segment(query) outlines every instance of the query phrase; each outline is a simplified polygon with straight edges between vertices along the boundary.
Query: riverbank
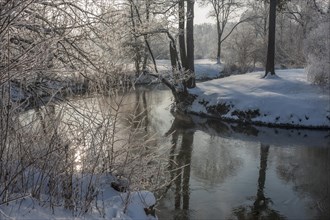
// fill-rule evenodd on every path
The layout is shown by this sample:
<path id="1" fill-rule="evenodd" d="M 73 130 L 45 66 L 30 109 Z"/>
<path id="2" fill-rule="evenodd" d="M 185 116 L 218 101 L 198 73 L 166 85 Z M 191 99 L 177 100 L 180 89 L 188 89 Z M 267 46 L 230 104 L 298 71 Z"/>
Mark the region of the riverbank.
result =
<path id="1" fill-rule="evenodd" d="M 303 69 L 292 69 L 288 70 L 277 70 L 276 75 L 263 78 L 264 72 L 255 72 L 242 75 L 234 75 L 229 77 L 198 83 L 196 88 L 189 90 L 189 93 L 196 97 L 192 104 L 187 110 L 189 113 L 227 120 L 245 123 L 284 127 L 323 128 L 330 128 L 330 107 L 329 88 L 322 88 L 316 85 L 310 84 L 307 80 L 307 76 Z"/>
<path id="2" fill-rule="evenodd" d="M 195 61 L 195 79 L 200 82 L 219 78 L 223 75 L 224 66 L 221 64 L 217 64 L 215 60 L 207 59 L 198 59 L 196 60 Z M 132 76 L 131 82 L 132 81 L 136 85 L 140 85 L 160 83 L 160 80 L 152 76 L 148 75 L 141 74 L 138 78 L 135 78 L 135 71 L 132 65 L 127 71 L 128 75 Z M 172 68 L 170 60 L 156 60 L 158 72 L 159 76 L 160 75 L 164 78 L 171 81 L 173 77 L 172 72 Z M 154 74 L 157 74 L 152 70 L 151 72 Z"/>
<path id="3" fill-rule="evenodd" d="M 127 219 L 125 220 L 136 219 L 153 220 L 157 219 L 154 215 L 154 211 L 153 207 L 157 201 L 151 192 L 140 190 L 142 191 L 120 192 L 114 189 L 112 184 L 115 179 L 110 175 L 87 175 L 85 174 L 74 178 L 77 182 L 81 181 L 81 190 L 85 193 L 90 191 L 92 198 L 91 204 L 89 204 L 90 207 L 84 211 L 84 207 L 74 207 L 70 210 L 64 207 L 61 201 L 54 201 L 50 199 L 49 195 L 43 194 L 39 200 L 30 194 L 16 194 L 17 199 L 13 199 L 5 203 L 0 203 L 0 219 L 32 219 L 36 220 L 49 219 L 114 219 Z M 98 181 L 97 187 L 93 192 L 94 186 L 89 186 L 90 182 L 93 182 Z"/>

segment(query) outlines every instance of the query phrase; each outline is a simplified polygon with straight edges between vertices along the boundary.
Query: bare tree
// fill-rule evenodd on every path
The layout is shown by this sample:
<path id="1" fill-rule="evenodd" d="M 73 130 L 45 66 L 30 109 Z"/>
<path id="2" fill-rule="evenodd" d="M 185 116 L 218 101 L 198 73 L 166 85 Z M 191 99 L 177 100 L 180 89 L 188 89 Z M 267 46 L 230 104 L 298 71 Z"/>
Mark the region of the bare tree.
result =
<path id="1" fill-rule="evenodd" d="M 240 24 L 250 19 L 251 18 L 248 18 L 242 19 L 236 22 L 235 23 L 227 32 L 226 28 L 227 28 L 229 22 L 233 19 L 239 17 L 238 12 L 243 6 L 242 1 L 236 0 L 207 0 L 205 1 L 201 1 L 200 5 L 210 5 L 212 6 L 212 10 L 210 14 L 210 16 L 214 18 L 216 20 L 217 34 L 217 63 L 220 64 L 221 62 L 221 56 L 222 44 L 231 34 L 236 27 Z"/>
<path id="2" fill-rule="evenodd" d="M 267 58 L 266 64 L 265 77 L 269 74 L 274 75 L 275 75 L 275 49 L 276 19 L 276 11 L 277 9 L 282 10 L 285 6 L 287 2 L 287 0 L 270 0 L 269 17 L 268 37 L 268 41 Z"/>
<path id="3" fill-rule="evenodd" d="M 188 68 L 187 61 L 186 49 L 185 34 L 185 1 L 183 0 L 179 0 L 178 3 L 178 8 L 179 16 L 178 14 L 179 24 L 179 44 L 181 61 L 183 68 L 186 69 Z"/>
<path id="4" fill-rule="evenodd" d="M 38 199 L 45 198 L 50 208 L 61 206 L 71 210 L 74 216 L 82 216 L 91 209 L 92 203 L 99 198 L 99 179 L 94 177 L 96 173 L 106 175 L 110 173 L 115 177 L 123 176 L 131 183 L 136 186 L 141 180 L 139 173 L 144 173 L 146 169 L 144 156 L 152 154 L 152 146 L 146 148 L 148 140 L 140 133 L 145 130 L 135 123 L 144 124 L 142 119 L 133 114 L 123 115 L 123 103 L 126 95 L 118 95 L 115 86 L 122 81 L 120 77 L 125 76 L 124 64 L 132 61 L 133 57 L 125 45 L 125 41 L 130 38 L 131 29 L 124 25 L 130 21 L 122 1 L 89 1 L 73 0 L 61 1 L 9 0 L 0 2 L 0 205 L 27 197 Z M 76 88 L 78 80 L 90 82 L 90 91 L 100 96 L 94 99 L 83 99 L 75 100 L 66 98 Z M 142 186 L 146 188 L 154 184 L 146 180 Z M 125 119 L 130 122 L 125 125 L 118 122 Z M 128 131 L 129 137 L 123 135 Z M 109 96 L 102 96 L 105 92 Z M 161 168 L 157 166 L 157 173 Z M 133 165 L 129 169 L 128 164 Z"/>
<path id="5" fill-rule="evenodd" d="M 277 0 L 272 0 L 270 1 L 269 18 L 269 24 L 268 41 L 267 58 L 266 65 L 265 78 L 268 74 L 275 75 L 275 40 L 276 20 L 276 8 Z"/>
<path id="6" fill-rule="evenodd" d="M 194 64 L 194 25 L 193 21 L 194 17 L 194 8 L 195 0 L 186 0 L 187 4 L 185 8 L 185 0 L 178 0 L 178 14 L 179 40 L 180 56 L 183 69 L 185 73 L 185 78 L 184 87 L 191 88 L 195 87 Z M 185 13 L 186 10 L 186 15 Z M 185 23 L 186 20 L 186 25 Z"/>
<path id="7" fill-rule="evenodd" d="M 193 23 L 194 15 L 194 6 L 195 0 L 188 0 L 187 3 L 187 64 L 188 78 L 186 82 L 186 86 L 189 88 L 193 88 L 196 86 L 194 72 L 195 72 L 194 67 L 194 21 Z"/>

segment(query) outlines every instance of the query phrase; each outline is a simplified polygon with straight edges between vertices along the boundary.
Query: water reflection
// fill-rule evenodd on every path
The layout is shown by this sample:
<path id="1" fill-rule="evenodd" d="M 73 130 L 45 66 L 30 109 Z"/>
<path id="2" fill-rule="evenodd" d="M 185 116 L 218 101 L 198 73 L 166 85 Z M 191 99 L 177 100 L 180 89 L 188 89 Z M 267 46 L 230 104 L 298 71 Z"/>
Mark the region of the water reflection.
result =
<path id="1" fill-rule="evenodd" d="M 270 198 L 266 198 L 264 194 L 264 190 L 266 178 L 267 161 L 269 150 L 269 145 L 265 145 L 261 144 L 260 149 L 260 165 L 259 169 L 258 186 L 257 196 L 256 197 L 256 201 L 254 202 L 253 213 L 255 216 L 259 216 L 268 208 L 268 204 L 272 202 Z"/>
<path id="2" fill-rule="evenodd" d="M 302 199 L 306 200 L 310 209 L 317 210 L 317 219 L 328 219 L 330 215 L 330 178 L 329 174 L 330 168 L 329 164 L 330 154 L 329 148 L 308 148 L 303 151 L 296 152 L 291 150 L 283 151 L 276 151 L 276 159 L 277 163 L 276 172 L 278 176 L 285 184 L 292 185 L 292 189 L 303 198 Z"/>
<path id="3" fill-rule="evenodd" d="M 160 201 L 158 207 L 158 215 L 160 219 L 278 219 L 282 218 L 293 219 L 328 219 L 330 215 L 329 175 L 330 159 L 330 138 L 328 131 L 318 131 L 290 129 L 278 129 L 225 123 L 220 121 L 200 118 L 186 115 L 172 115 L 169 110 L 171 103 L 171 91 L 143 87 L 126 94 L 122 111 L 127 117 L 119 122 L 121 127 L 127 127 L 131 124 L 142 127 L 132 140 L 136 142 L 142 138 L 141 142 L 152 137 L 153 141 L 148 141 L 146 146 L 168 147 L 169 171 L 174 181 L 165 198 Z M 98 124 L 93 125 L 89 123 L 89 117 L 97 122 L 102 122 L 102 115 L 111 114 L 111 105 L 114 101 L 107 97 L 94 97 L 90 99 L 76 100 L 79 111 L 85 113 L 86 118 L 66 110 L 67 125 L 73 124 L 78 120 L 87 122 L 80 125 L 85 129 L 89 128 L 97 135 L 102 131 L 107 131 L 111 126 L 110 121 L 102 130 L 98 128 Z M 71 150 L 83 149 L 85 134 L 81 133 L 82 128 L 78 127 L 74 130 L 68 129 L 66 135 L 62 134 L 60 142 L 65 142 L 67 136 L 75 134 L 77 147 Z M 91 150 L 80 155 L 85 162 L 87 157 L 94 161 L 97 153 Z M 85 102 L 95 106 L 94 110 L 86 113 L 83 108 Z M 121 134 L 120 138 L 126 138 L 132 134 L 133 126 Z M 96 139 L 94 144 L 105 149 L 108 145 L 104 144 Z M 44 129 L 50 129 L 50 125 L 46 124 L 38 127 L 40 132 Z M 56 115 L 59 115 L 60 107 L 56 107 Z M 53 111 L 51 107 L 46 111 Z"/>
<path id="4" fill-rule="evenodd" d="M 279 212 L 271 208 L 273 202 L 270 197 L 266 197 L 264 192 L 266 179 L 267 162 L 269 151 L 270 146 L 268 145 L 261 144 L 260 149 L 260 164 L 259 168 L 258 187 L 256 196 L 253 205 L 240 206 L 233 209 L 233 215 L 239 219 L 243 220 L 248 219 L 284 219 L 284 217 L 279 214 Z"/>
<path id="5" fill-rule="evenodd" d="M 191 162 L 192 148 L 194 139 L 194 135 L 195 131 L 191 129 L 193 125 L 190 121 L 185 121 L 181 119 L 183 118 L 176 117 L 173 122 L 171 127 L 167 133 L 167 135 L 171 134 L 171 141 L 172 145 L 169 158 L 170 160 L 169 171 L 170 169 L 172 179 L 174 179 L 175 191 L 175 199 L 174 206 L 175 210 L 174 219 L 189 219 L 190 186 L 189 188 L 191 166 Z"/>
<path id="6" fill-rule="evenodd" d="M 173 170 L 177 166 L 187 166 L 173 173 L 171 177 L 178 177 L 172 186 L 167 195 L 160 203 L 158 207 L 160 211 L 158 215 L 160 219 L 320 219 L 327 219 L 329 215 L 329 165 L 330 161 L 329 146 L 329 131 L 324 131 L 289 129 L 278 129 L 225 123 L 216 120 L 204 119 L 192 116 L 182 115 L 175 115 L 169 130 L 164 134 L 169 135 L 169 141 L 172 145 L 169 158 L 173 163 L 168 170 Z M 160 128 L 165 126 L 160 123 L 156 123 Z M 158 114 L 162 114 L 163 110 L 159 109 Z M 151 125 L 156 122 L 150 120 Z"/>
<path id="7" fill-rule="evenodd" d="M 148 117 L 149 113 L 149 109 L 147 105 L 146 91 L 144 89 L 142 92 L 138 91 L 135 91 L 135 106 L 133 114 L 135 119 L 134 124 L 135 126 L 133 127 L 137 128 L 141 126 L 143 127 L 145 132 L 148 133 L 149 118 Z M 141 122 L 142 124 L 142 125 L 140 124 Z"/>
<path id="8" fill-rule="evenodd" d="M 204 183 L 204 187 L 212 187 L 220 184 L 225 182 L 227 178 L 229 178 L 237 174 L 238 171 L 241 165 L 242 167 L 242 162 L 241 158 L 236 155 L 235 149 L 227 147 L 227 142 L 221 141 L 215 136 L 211 136 L 205 139 L 205 145 L 210 147 L 205 147 L 203 142 L 194 148 L 196 153 L 193 157 L 194 169 L 194 176 Z"/>

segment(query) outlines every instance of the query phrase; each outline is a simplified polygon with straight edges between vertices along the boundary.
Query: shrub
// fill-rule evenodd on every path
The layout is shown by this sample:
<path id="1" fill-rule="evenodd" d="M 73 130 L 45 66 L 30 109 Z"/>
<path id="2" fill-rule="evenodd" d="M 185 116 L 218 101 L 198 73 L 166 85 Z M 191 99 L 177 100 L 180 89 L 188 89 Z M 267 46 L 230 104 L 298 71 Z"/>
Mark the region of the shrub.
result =
<path id="1" fill-rule="evenodd" d="M 306 40 L 305 45 L 305 53 L 307 57 L 307 65 L 306 69 L 308 78 L 308 80 L 315 84 L 324 86 L 329 85 L 330 81 L 330 43 L 329 38 L 330 26 L 330 22 L 323 22 L 318 25 L 315 29 L 310 32 Z"/>

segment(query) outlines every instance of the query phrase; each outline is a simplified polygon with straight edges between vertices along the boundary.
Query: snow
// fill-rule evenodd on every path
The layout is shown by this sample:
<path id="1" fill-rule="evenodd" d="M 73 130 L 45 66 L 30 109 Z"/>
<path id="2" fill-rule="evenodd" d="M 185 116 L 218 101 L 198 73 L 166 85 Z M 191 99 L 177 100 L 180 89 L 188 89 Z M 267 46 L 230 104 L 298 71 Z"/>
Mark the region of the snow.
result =
<path id="1" fill-rule="evenodd" d="M 255 72 L 242 75 L 234 75 L 229 77 L 198 83 L 196 88 L 189 90 L 190 94 L 197 95 L 188 112 L 207 115 L 213 117 L 255 123 L 297 127 L 317 127 L 330 128 L 330 102 L 329 87 L 325 88 L 314 85 L 308 82 L 306 72 L 302 69 L 290 69 L 288 70 L 277 70 L 276 75 L 263 78 L 264 72 Z M 97 195 L 91 209 L 88 213 L 78 213 L 67 210 L 60 206 L 51 208 L 47 202 L 47 195 L 38 200 L 29 195 L 17 195 L 17 200 L 11 201 L 5 204 L 0 204 L 0 219 L 100 219 L 100 218 L 117 220 L 118 219 L 155 219 L 155 217 L 146 214 L 144 209 L 154 205 L 156 200 L 153 194 L 147 191 L 123 192 L 117 192 L 111 186 L 112 177 L 99 176 L 100 184 L 97 190 Z M 196 71 L 199 67 L 201 72 L 218 73 L 220 66 L 211 61 L 202 60 L 196 62 Z M 215 106 L 223 106 L 227 107 L 216 111 L 210 111 L 210 108 Z M 18 99 L 21 95 L 19 90 L 13 92 Z M 245 112 L 256 112 L 259 114 L 242 114 Z M 166 62 L 164 62 L 162 71 L 165 71 Z M 273 140 L 277 141 L 278 136 L 274 135 Z M 293 131 L 283 131 L 285 134 Z M 241 114 L 235 114 L 235 112 L 241 112 Z M 242 138 L 249 138 L 249 136 L 245 136 Z"/>
<path id="2" fill-rule="evenodd" d="M 152 220 L 157 218 L 150 215 L 146 215 L 144 208 L 148 208 L 156 204 L 156 200 L 152 192 L 145 191 L 140 191 L 125 193 L 121 193 L 113 189 L 110 184 L 113 177 L 100 176 L 100 186 L 98 195 L 91 210 L 86 213 L 81 213 L 81 211 L 73 212 L 60 206 L 51 208 L 48 204 L 46 195 L 42 196 L 42 198 L 38 200 L 29 195 L 21 196 L 23 195 L 16 195 L 19 199 L 0 205 L 0 219 L 12 220 L 13 219 L 32 219 L 36 220 L 47 219 L 95 219 L 130 220 L 134 219 L 145 220 Z"/>
<path id="3" fill-rule="evenodd" d="M 134 219 L 146 219 L 150 220 L 155 219 L 151 216 L 146 216 L 145 211 L 141 208 L 138 207 L 149 207 L 155 204 L 156 200 L 154 196 L 151 192 L 145 191 L 141 191 L 139 192 L 128 193 L 121 195 L 121 198 L 126 198 L 129 202 L 127 209 L 127 214 L 130 216 L 134 216 Z"/>
<path id="4" fill-rule="evenodd" d="M 196 80 L 203 80 L 219 78 L 223 69 L 223 65 L 219 64 L 217 64 L 215 60 L 205 59 L 199 59 L 195 60 L 195 70 Z M 157 66 L 158 69 L 160 74 L 172 73 L 171 72 L 172 70 L 170 60 L 156 60 Z"/>
<path id="5" fill-rule="evenodd" d="M 313 85 L 307 81 L 307 77 L 304 69 L 292 69 L 288 70 L 277 70 L 276 76 L 268 76 L 264 78 L 264 72 L 255 72 L 242 75 L 236 75 L 197 84 L 197 87 L 188 91 L 192 94 L 197 95 L 197 97 L 188 111 L 192 113 L 207 115 L 213 117 L 232 120 L 242 120 L 246 122 L 287 126 L 298 127 L 330 127 L 330 108 L 329 89 Z M 229 106 L 229 110 L 224 112 L 210 112 L 209 107 L 223 105 Z M 259 114 L 251 116 L 243 116 L 236 113 L 250 111 L 259 111 Z"/>

